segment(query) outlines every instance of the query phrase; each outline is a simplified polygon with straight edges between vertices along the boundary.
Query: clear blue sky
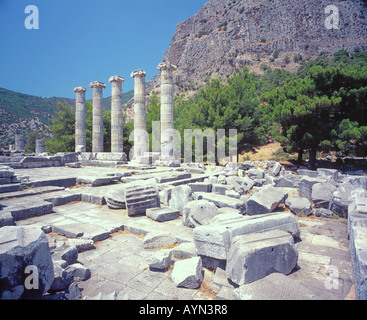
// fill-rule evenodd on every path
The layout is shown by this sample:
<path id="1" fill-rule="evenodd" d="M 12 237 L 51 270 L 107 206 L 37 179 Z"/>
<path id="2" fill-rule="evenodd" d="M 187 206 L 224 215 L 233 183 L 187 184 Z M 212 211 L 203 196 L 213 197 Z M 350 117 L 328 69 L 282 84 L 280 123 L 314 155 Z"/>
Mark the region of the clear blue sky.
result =
<path id="1" fill-rule="evenodd" d="M 156 67 L 162 61 L 164 53 L 168 48 L 178 23 L 194 15 L 208 0 L 77 0 L 0 0 L 0 87 L 19 92 L 44 97 L 60 97 L 75 98 L 73 88 L 77 86 L 87 87 L 87 99 L 92 98 L 92 91 L 89 87 L 89 83 L 96 80 L 106 83 L 107 87 L 104 91 L 104 97 L 111 96 L 111 88 L 108 80 L 111 75 L 119 75 L 125 77 L 124 92 L 133 89 L 133 80 L 129 76 L 134 69 L 144 69 L 147 73 L 147 79 L 158 74 Z M 27 30 L 24 23 L 27 16 L 24 9 L 29 5 L 36 5 L 39 10 L 39 30 Z"/>

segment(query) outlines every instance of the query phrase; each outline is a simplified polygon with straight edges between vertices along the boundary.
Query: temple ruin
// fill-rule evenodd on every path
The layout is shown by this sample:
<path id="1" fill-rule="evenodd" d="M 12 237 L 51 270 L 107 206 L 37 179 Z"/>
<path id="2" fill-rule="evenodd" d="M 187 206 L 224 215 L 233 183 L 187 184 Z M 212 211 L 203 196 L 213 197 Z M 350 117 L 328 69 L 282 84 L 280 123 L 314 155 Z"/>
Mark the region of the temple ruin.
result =
<path id="1" fill-rule="evenodd" d="M 122 77 L 117 75 L 109 78 L 112 87 L 111 114 L 111 153 L 103 150 L 103 90 L 107 85 L 96 80 L 88 86 L 93 89 L 93 123 L 92 152 L 86 152 L 86 87 L 75 87 L 75 152 L 51 154 L 45 153 L 45 139 L 37 139 L 34 154 L 24 154 L 24 137 L 17 134 L 14 148 L 0 152 L 0 299 L 91 300 L 189 300 L 196 299 L 215 300 L 270 299 L 281 300 L 320 300 L 367 299 L 366 266 L 367 176 L 366 159 L 354 159 L 353 166 L 338 167 L 335 162 L 323 162 L 316 171 L 270 160 L 237 162 L 228 158 L 225 164 L 181 162 L 174 157 L 173 77 L 176 67 L 167 61 L 158 65 L 161 78 L 161 137 L 160 150 L 149 151 L 146 129 L 146 72 L 138 68 L 129 75 L 134 79 L 134 150 L 128 159 L 123 149 Z M 35 288 L 29 278 L 36 275 L 39 286 Z"/>

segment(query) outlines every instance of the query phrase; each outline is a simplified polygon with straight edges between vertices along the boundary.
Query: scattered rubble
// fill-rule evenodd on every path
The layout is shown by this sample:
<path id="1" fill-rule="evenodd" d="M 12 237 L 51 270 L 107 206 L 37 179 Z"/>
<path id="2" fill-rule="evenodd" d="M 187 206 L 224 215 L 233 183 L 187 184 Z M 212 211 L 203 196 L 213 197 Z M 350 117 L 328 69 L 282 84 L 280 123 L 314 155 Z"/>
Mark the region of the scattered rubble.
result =
<path id="1" fill-rule="evenodd" d="M 202 261 L 200 257 L 191 258 L 176 262 L 171 276 L 173 281 L 177 287 L 182 287 L 187 288 L 194 289 L 199 287 L 203 279 Z"/>
<path id="2" fill-rule="evenodd" d="M 17 160 L 0 165 L 0 299 L 92 300 L 178 297 L 184 299 L 199 298 L 200 286 L 207 285 L 206 270 L 212 270 L 211 291 L 218 299 L 324 299 L 339 297 L 346 298 L 354 283 L 357 299 L 367 299 L 366 273 L 367 176 L 351 175 L 332 169 L 288 171 L 282 164 L 274 161 L 249 161 L 242 163 L 229 163 L 224 167 L 208 166 L 192 164 L 180 167 L 156 167 L 126 162 L 124 156 L 115 154 L 82 153 L 32 157 L 21 157 Z M 338 266 L 344 289 L 336 293 L 324 288 L 315 289 L 313 285 L 304 285 L 314 272 L 319 278 L 331 272 L 323 270 L 327 265 Z M 39 290 L 29 290 L 24 283 L 24 271 L 27 265 L 37 266 L 40 283 Z M 113 278 L 124 284 L 125 289 L 107 286 Z M 322 252 L 332 247 L 325 257 Z M 100 278 L 99 273 L 110 272 Z M 264 285 L 272 290 L 264 290 Z"/>
<path id="3" fill-rule="evenodd" d="M 273 230 L 267 232 L 244 235 L 235 237 L 233 240 L 228 254 L 226 272 L 230 280 L 239 285 L 250 283 L 263 278 L 273 272 L 278 272 L 287 275 L 291 272 L 296 265 L 298 257 L 298 252 L 294 245 L 293 237 L 289 233 L 278 230 Z"/>

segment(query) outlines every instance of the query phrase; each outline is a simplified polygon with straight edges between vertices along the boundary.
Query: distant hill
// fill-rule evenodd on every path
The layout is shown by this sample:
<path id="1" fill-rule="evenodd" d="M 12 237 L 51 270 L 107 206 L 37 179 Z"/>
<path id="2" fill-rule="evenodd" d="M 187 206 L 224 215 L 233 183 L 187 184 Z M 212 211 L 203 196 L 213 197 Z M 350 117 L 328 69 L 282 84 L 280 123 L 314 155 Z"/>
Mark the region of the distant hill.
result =
<path id="1" fill-rule="evenodd" d="M 51 135 L 48 127 L 51 123 L 51 119 L 57 110 L 57 103 L 60 102 L 69 106 L 74 107 L 75 105 L 75 100 L 66 98 L 58 97 L 44 98 L 15 92 L 4 88 L 0 88 L 0 146 L 6 147 L 10 144 L 14 143 L 15 134 L 25 134 L 30 131 L 38 131 L 43 133 L 46 137 Z M 123 104 L 127 103 L 133 96 L 133 90 L 123 94 Z M 104 109 L 111 109 L 111 97 L 104 98 Z"/>

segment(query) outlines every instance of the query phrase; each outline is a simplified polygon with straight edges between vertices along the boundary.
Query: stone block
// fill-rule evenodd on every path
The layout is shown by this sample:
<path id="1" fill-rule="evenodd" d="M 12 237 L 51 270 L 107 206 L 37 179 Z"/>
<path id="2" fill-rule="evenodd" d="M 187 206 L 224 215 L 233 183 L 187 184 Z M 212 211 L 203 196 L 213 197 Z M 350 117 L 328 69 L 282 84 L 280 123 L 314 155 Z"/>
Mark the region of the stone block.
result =
<path id="1" fill-rule="evenodd" d="M 98 152 L 96 153 L 92 153 L 92 157 L 91 160 L 114 161 L 126 161 L 127 159 L 126 154 L 122 152 Z"/>
<path id="2" fill-rule="evenodd" d="M 0 178 L 0 185 L 9 184 L 11 183 L 13 178 Z M 16 183 L 15 181 L 14 183 Z"/>
<path id="3" fill-rule="evenodd" d="M 222 195 L 225 195 L 225 192 L 228 190 L 234 190 L 234 187 L 230 185 L 222 184 L 213 184 L 212 187 L 212 192 L 215 193 Z"/>
<path id="4" fill-rule="evenodd" d="M 280 163 L 276 162 L 272 168 L 270 172 L 273 177 L 278 176 L 281 171 L 283 167 Z"/>
<path id="5" fill-rule="evenodd" d="M 91 276 L 91 272 L 90 269 L 80 263 L 75 263 L 70 266 L 75 269 L 74 280 L 79 281 L 84 281 L 88 280 Z"/>
<path id="6" fill-rule="evenodd" d="M 228 253 L 226 268 L 226 272 L 231 281 L 238 285 L 242 285 L 256 281 L 263 278 L 273 272 L 278 272 L 287 275 L 291 272 L 296 265 L 298 257 L 298 253 L 295 247 L 293 238 L 289 233 L 279 230 L 273 230 L 261 233 L 256 233 L 235 237 Z"/>
<path id="7" fill-rule="evenodd" d="M 68 287 L 74 280 L 76 269 L 75 269 L 70 266 L 66 266 L 68 267 L 64 268 L 60 265 L 58 263 L 54 263 L 54 280 L 50 289 L 50 291 L 59 291 L 64 289 Z"/>
<path id="8" fill-rule="evenodd" d="M 192 242 L 186 242 L 179 244 L 179 245 L 172 249 L 172 257 L 176 259 L 184 259 L 191 258 L 195 256 L 196 256 L 196 251 L 195 244 Z"/>
<path id="9" fill-rule="evenodd" d="M 0 165 L 0 178 L 12 178 L 14 176 L 15 170 L 12 168 L 8 166 Z"/>
<path id="10" fill-rule="evenodd" d="M 356 226 L 358 226 L 367 227 L 367 199 L 365 198 L 356 198 L 348 207 L 348 228 L 350 232 L 351 227 Z"/>
<path id="11" fill-rule="evenodd" d="M 182 213 L 184 208 L 188 202 L 192 200 L 192 191 L 190 187 L 186 185 L 180 185 L 175 187 L 174 187 L 171 192 L 171 198 L 169 202 L 169 207 L 179 210 L 182 215 Z"/>
<path id="12" fill-rule="evenodd" d="M 169 232 L 157 231 L 152 231 L 147 234 L 144 238 L 143 244 L 145 249 L 149 249 L 160 248 L 173 245 L 177 243 L 178 243 L 177 239 L 173 234 Z"/>
<path id="13" fill-rule="evenodd" d="M 50 202 L 55 206 L 60 206 L 65 205 L 72 202 L 81 201 L 81 193 L 73 193 L 66 191 L 64 192 L 56 192 L 52 193 L 42 196 L 43 200 L 46 201 Z"/>
<path id="14" fill-rule="evenodd" d="M 299 181 L 297 188 L 298 191 L 300 196 L 309 199 L 311 202 L 312 200 L 312 189 L 314 184 L 326 182 L 326 181 L 327 180 L 316 177 L 303 176 Z M 310 171 L 313 172 L 315 171 Z"/>
<path id="15" fill-rule="evenodd" d="M 200 257 L 192 257 L 194 258 L 186 259 L 181 261 L 177 261 L 174 266 L 171 276 L 172 280 L 177 287 L 182 287 L 187 288 L 194 289 L 198 288 L 201 284 L 203 279 L 202 266 L 202 261 Z"/>
<path id="16" fill-rule="evenodd" d="M 293 213 L 298 214 L 310 215 L 313 211 L 313 209 L 311 203 L 308 199 L 304 198 L 296 197 L 288 197 L 285 202 L 285 204 Z"/>
<path id="17" fill-rule="evenodd" d="M 0 194 L 3 193 L 13 192 L 20 191 L 21 189 L 21 184 L 17 183 L 18 184 L 14 184 L 10 183 L 12 184 L 6 184 L 0 185 Z"/>
<path id="18" fill-rule="evenodd" d="M 240 193 L 236 192 L 238 191 L 232 190 L 226 190 L 225 192 L 225 196 L 232 198 L 239 199 L 240 199 Z"/>
<path id="19" fill-rule="evenodd" d="M 0 292 L 0 299 L 18 299 L 22 298 L 33 299 L 38 299 L 46 292 L 50 289 L 54 279 L 54 271 L 47 236 L 40 228 L 32 226 L 5 226 L 0 229 L 0 277 L 1 281 Z M 25 269 L 29 266 L 33 266 L 37 268 L 38 274 L 38 288 L 30 288 L 25 286 L 24 276 L 26 271 L 30 275 L 34 270 Z"/>
<path id="20" fill-rule="evenodd" d="M 252 195 L 247 202 L 247 214 L 252 215 L 264 214 L 267 213 L 272 212 L 280 205 L 278 204 L 284 203 L 288 195 L 287 193 L 280 188 L 269 186 L 264 187 L 258 192 Z"/>
<path id="21" fill-rule="evenodd" d="M 274 186 L 277 187 L 287 187 L 291 188 L 296 186 L 298 184 L 298 180 L 300 180 L 289 175 L 285 176 L 280 176 L 275 178 L 274 181 Z"/>
<path id="22" fill-rule="evenodd" d="M 353 270 L 353 276 L 355 285 L 356 297 L 359 300 L 367 300 L 367 198 L 357 198 L 353 203 L 349 205 L 348 212 L 348 226 L 350 250 Z"/>
<path id="23" fill-rule="evenodd" d="M 338 170 L 334 169 L 319 168 L 317 169 L 318 177 L 323 178 L 329 179 L 333 181 L 338 181 Z"/>
<path id="24" fill-rule="evenodd" d="M 148 208 L 146 211 L 146 216 L 158 222 L 163 222 L 176 219 L 180 216 L 180 211 L 176 209 L 173 209 L 169 207 L 160 207 L 156 208 Z"/>
<path id="25" fill-rule="evenodd" d="M 211 220 L 211 224 L 213 224 L 222 223 L 226 221 L 230 221 L 234 219 L 236 219 L 242 215 L 240 214 L 237 209 L 237 212 L 235 212 L 221 213 L 216 216 Z"/>
<path id="26" fill-rule="evenodd" d="M 53 208 L 53 204 L 49 202 L 45 201 L 31 201 L 27 200 L 29 201 L 23 202 L 23 201 L 10 208 L 9 209 L 15 221 L 17 221 L 37 216 L 39 216 L 51 213 Z"/>
<path id="27" fill-rule="evenodd" d="M 121 185 L 123 186 L 117 186 L 110 190 L 105 194 L 105 199 L 107 204 L 110 209 L 126 209 L 125 194 L 125 185 Z"/>
<path id="28" fill-rule="evenodd" d="M 169 206 L 169 202 L 171 198 L 172 189 L 175 188 L 172 186 L 165 186 L 164 189 L 159 192 L 160 200 L 161 204 L 166 205 L 164 206 Z"/>
<path id="29" fill-rule="evenodd" d="M 344 179 L 342 184 L 337 188 L 333 194 L 330 206 L 330 209 L 342 217 L 348 217 L 348 207 L 355 199 L 360 198 L 367 198 L 367 177 L 361 176 L 359 177 L 348 177 Z"/>
<path id="30" fill-rule="evenodd" d="M 313 178 L 317 178 L 318 176 L 318 172 L 316 171 L 305 169 L 298 169 L 297 172 L 298 175 L 301 176 L 305 176 Z"/>
<path id="31" fill-rule="evenodd" d="M 293 214 L 284 212 L 280 213 L 275 212 L 256 216 L 241 216 L 219 223 L 196 227 L 193 231 L 193 236 L 197 254 L 210 257 L 221 260 L 226 260 L 228 252 L 232 242 L 232 239 L 236 236 L 273 230 L 281 230 L 290 233 L 294 238 L 298 238 L 300 234 L 300 229 L 297 221 Z"/>
<path id="32" fill-rule="evenodd" d="M 233 292 L 234 288 L 231 288 L 223 286 L 219 291 L 216 296 L 216 300 L 233 300 Z"/>
<path id="33" fill-rule="evenodd" d="M 315 211 L 315 216 L 317 217 L 330 218 L 334 218 L 334 212 L 328 209 L 322 208 L 317 208 Z"/>
<path id="34" fill-rule="evenodd" d="M 200 200 L 207 200 L 214 203 L 218 208 L 222 208 L 227 207 L 239 210 L 242 213 L 246 212 L 246 204 L 244 200 L 238 199 L 233 198 L 222 195 L 211 193 L 197 193 L 197 199 Z"/>
<path id="35" fill-rule="evenodd" d="M 11 226 L 15 225 L 13 217 L 10 211 L 5 210 L 1 210 L 3 211 L 0 211 L 0 228 L 6 226 Z"/>
<path id="36" fill-rule="evenodd" d="M 78 251 L 76 247 L 74 246 L 67 246 L 69 245 L 65 246 L 59 247 L 54 250 L 53 249 L 52 259 L 55 260 L 61 260 L 61 259 L 65 261 L 70 265 L 76 263 L 78 258 Z"/>
<path id="37" fill-rule="evenodd" d="M 129 216 L 141 214 L 146 214 L 146 210 L 150 208 L 156 208 L 160 206 L 159 193 L 154 179 L 144 181 L 125 184 L 125 199 L 126 207 Z"/>
<path id="38" fill-rule="evenodd" d="M 97 191 L 87 190 L 81 190 L 81 201 L 96 204 L 101 205 L 105 205 L 106 203 L 105 196 L 96 190 Z"/>
<path id="39" fill-rule="evenodd" d="M 230 282 L 225 270 L 226 268 L 226 264 L 222 262 L 217 267 L 214 274 L 212 284 L 212 291 L 217 292 L 219 292 L 220 291 L 222 287 L 233 289 L 233 283 Z"/>
<path id="40" fill-rule="evenodd" d="M 247 171 L 247 174 L 250 179 L 263 179 L 264 177 L 264 171 L 259 169 L 251 169 Z"/>
<path id="41" fill-rule="evenodd" d="M 326 182 L 322 183 L 317 183 L 312 186 L 312 188 L 311 199 L 314 204 L 316 208 L 323 208 L 327 209 L 331 206 L 330 205 L 333 195 L 337 188 L 336 186 L 330 183 Z"/>
<path id="42" fill-rule="evenodd" d="M 185 226 L 195 228 L 196 226 L 209 224 L 214 217 L 218 214 L 218 210 L 217 206 L 213 203 L 209 201 L 205 200 L 195 200 L 186 204 L 183 210 L 182 215 L 182 222 Z"/>
<path id="43" fill-rule="evenodd" d="M 67 288 L 65 291 L 64 298 L 66 300 L 80 300 L 82 297 L 82 290 L 76 282 L 72 282 Z"/>
<path id="44" fill-rule="evenodd" d="M 197 183 L 190 183 L 187 185 L 191 188 L 192 192 L 211 192 L 212 187 L 211 183 L 199 182 L 195 182 Z"/>
<path id="45" fill-rule="evenodd" d="M 246 180 L 243 178 L 234 176 L 230 176 L 226 178 L 227 185 L 232 186 L 235 191 L 241 194 L 242 194 L 246 191 L 245 190 L 244 184 L 246 187 Z"/>
<path id="46" fill-rule="evenodd" d="M 366 247 L 367 239 L 367 228 L 355 226 L 351 230 L 351 239 L 350 243 L 351 247 L 351 257 L 353 269 L 353 275 L 355 286 L 356 298 L 359 300 L 367 300 L 367 245 Z"/>
<path id="47" fill-rule="evenodd" d="M 95 249 L 94 242 L 93 240 L 87 239 L 67 239 L 69 240 L 65 241 L 65 245 L 69 246 L 74 247 L 76 248 L 78 253 Z"/>
<path id="48" fill-rule="evenodd" d="M 248 177 L 247 176 L 243 178 L 242 182 L 243 194 L 251 190 L 255 185 L 255 181 L 254 181 Z"/>
<path id="49" fill-rule="evenodd" d="M 147 259 L 148 265 L 149 263 L 150 268 L 162 270 L 166 270 L 169 266 L 171 262 L 171 259 L 172 253 L 170 249 L 169 250 L 165 249 L 167 250 L 160 250 L 151 254 Z"/>
<path id="50" fill-rule="evenodd" d="M 67 163 L 66 166 L 70 168 L 81 168 L 81 163 L 79 162 L 70 162 L 72 163 Z"/>

